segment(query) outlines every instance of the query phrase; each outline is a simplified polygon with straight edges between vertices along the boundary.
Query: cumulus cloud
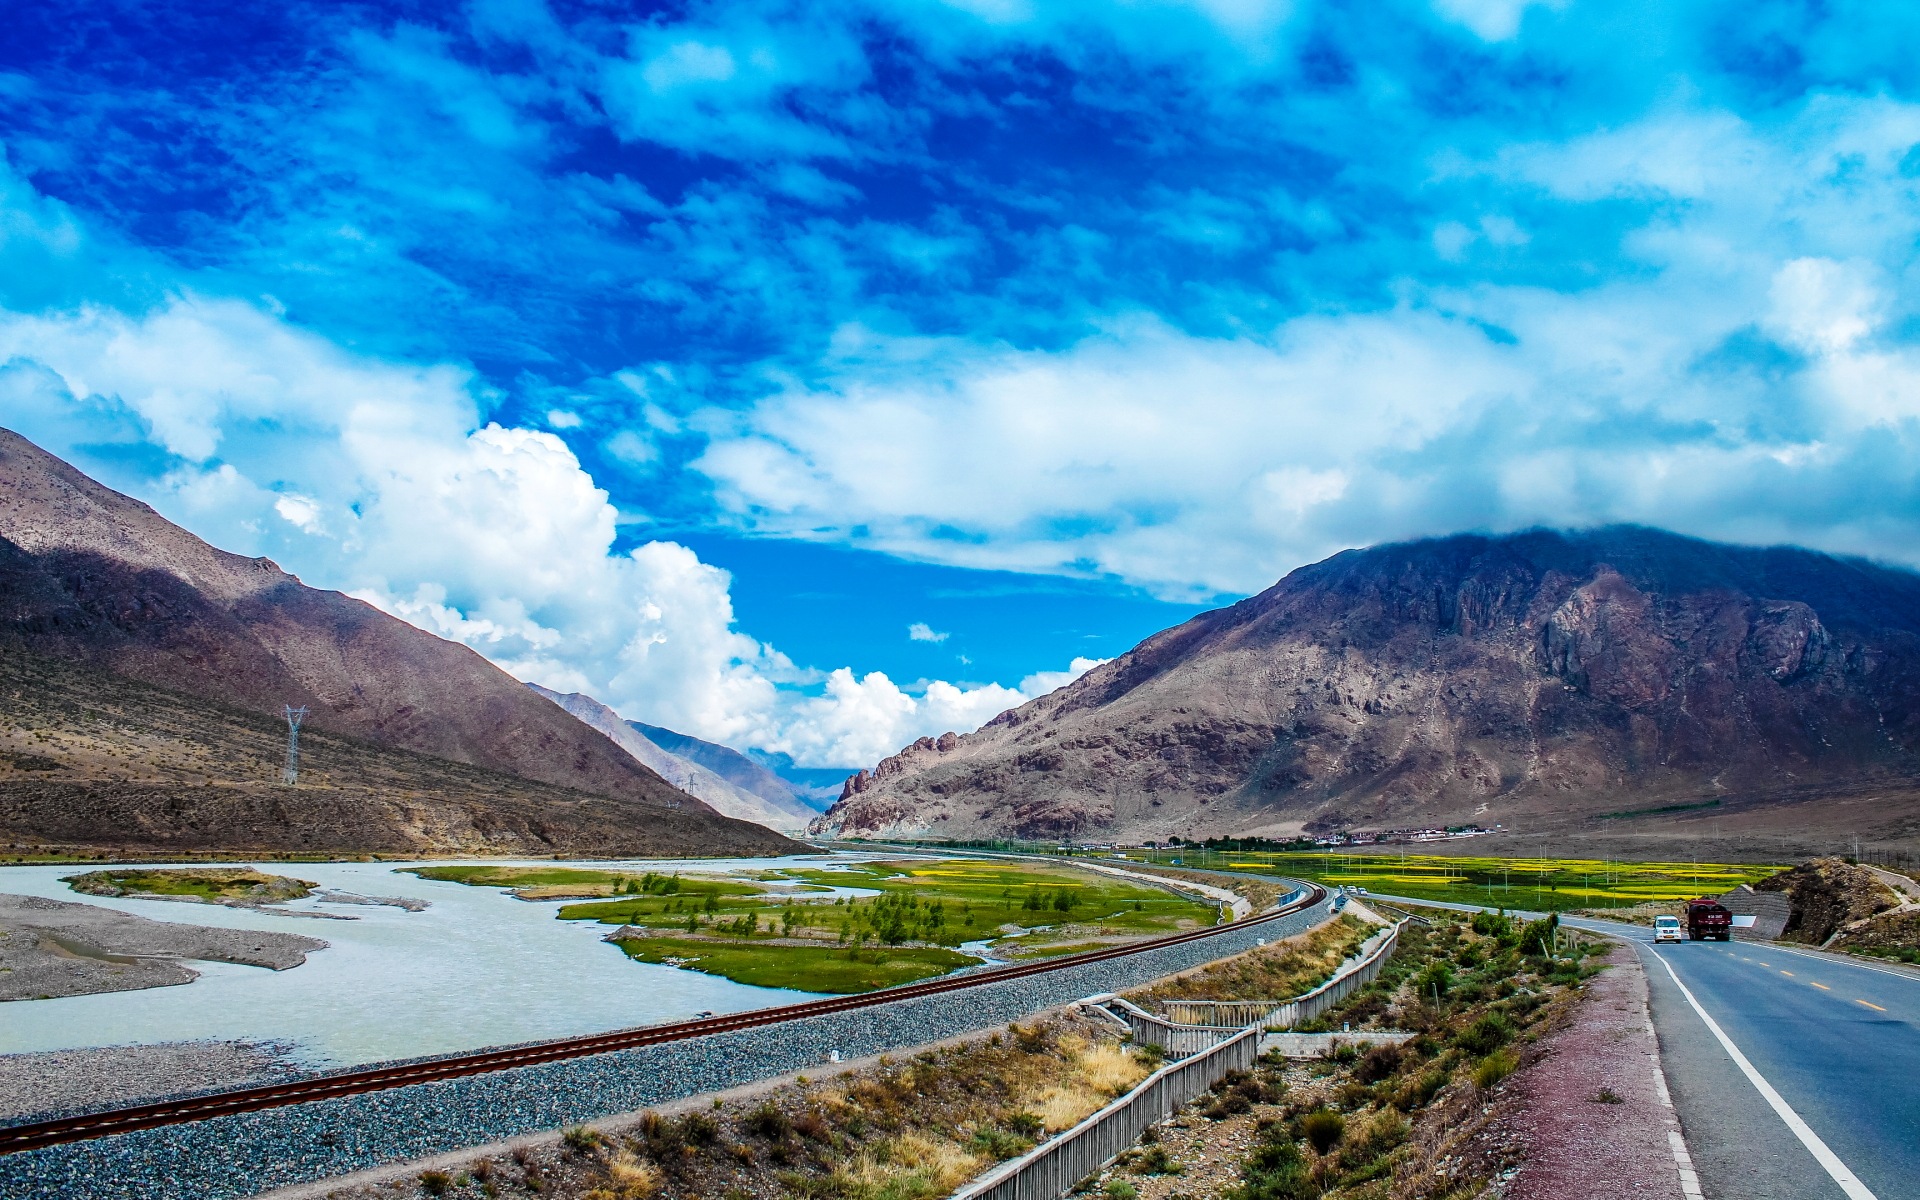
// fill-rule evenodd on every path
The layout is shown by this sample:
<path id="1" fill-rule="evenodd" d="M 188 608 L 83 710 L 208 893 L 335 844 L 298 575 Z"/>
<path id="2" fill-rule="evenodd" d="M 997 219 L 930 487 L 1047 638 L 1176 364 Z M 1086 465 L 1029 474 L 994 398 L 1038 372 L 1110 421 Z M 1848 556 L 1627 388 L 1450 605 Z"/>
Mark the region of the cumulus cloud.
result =
<path id="1" fill-rule="evenodd" d="M 931 626 L 923 622 L 917 622 L 910 625 L 908 632 L 910 640 L 918 642 L 941 643 L 949 639 L 950 633 L 934 630 Z"/>
<path id="2" fill-rule="evenodd" d="M 806 671 L 735 627 L 728 576 L 681 545 L 660 540 L 616 551 L 617 511 L 564 442 L 549 432 L 477 422 L 470 377 L 452 369 L 404 367 L 354 356 L 242 303 L 184 297 L 140 319 L 97 308 L 64 315 L 0 313 L 0 383 L 34 400 L 8 418 L 26 434 L 83 463 L 102 436 L 123 435 L 130 420 L 166 460 L 158 474 L 107 475 L 230 550 L 271 554 L 314 585 L 340 588 L 440 636 L 467 643 L 522 679 L 596 695 L 626 714 L 730 743 L 791 754 L 801 765 L 848 766 L 870 762 L 923 734 L 972 727 L 1029 695 L 1028 687 L 960 686 L 937 680 L 903 688 L 880 673 Z"/>
<path id="3" fill-rule="evenodd" d="M 1559 290 L 1515 282 L 1456 287 L 1402 282 L 1393 308 L 1306 315 L 1217 337 L 1172 328 L 1149 314 L 1126 315 L 1064 349 L 1033 349 L 967 338 L 905 339 L 847 326 L 819 378 L 780 389 L 715 438 L 695 465 L 715 480 L 720 501 L 761 528 L 830 529 L 888 551 L 966 565 L 1111 574 L 1177 597 L 1260 589 L 1290 567 L 1349 545 L 1464 529 L 1632 520 L 1737 540 L 1786 540 L 1920 563 L 1920 512 L 1908 501 L 1920 440 L 1912 345 L 1891 337 L 1915 316 L 1910 298 L 1887 281 L 1920 233 L 1908 148 L 1920 140 L 1920 107 L 1819 97 L 1782 128 L 1763 132 L 1728 114 L 1653 114 L 1637 123 L 1554 146 L 1518 147 L 1448 170 L 1462 180 L 1526 178 L 1584 206 L 1655 194 L 1688 201 L 1619 234 L 1639 270 L 1595 286 Z M 1532 236 L 1515 219 L 1484 214 L 1433 236 L 1446 259 L 1529 245 Z"/>

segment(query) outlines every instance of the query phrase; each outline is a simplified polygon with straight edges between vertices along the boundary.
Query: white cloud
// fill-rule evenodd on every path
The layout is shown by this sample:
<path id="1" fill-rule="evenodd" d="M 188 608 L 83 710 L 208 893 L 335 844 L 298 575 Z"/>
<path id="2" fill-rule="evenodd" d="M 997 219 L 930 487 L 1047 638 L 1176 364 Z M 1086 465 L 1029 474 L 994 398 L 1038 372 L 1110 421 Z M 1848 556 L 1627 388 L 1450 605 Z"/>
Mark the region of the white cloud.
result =
<path id="1" fill-rule="evenodd" d="M 1811 354 L 1845 353 L 1874 329 L 1884 302 L 1869 264 L 1844 264 L 1824 258 L 1797 258 L 1783 265 L 1774 275 L 1769 290 L 1770 305 L 1765 323 L 1786 343 Z"/>
<path id="2" fill-rule="evenodd" d="M 616 508 L 554 433 L 478 422 L 469 378 L 449 368 L 409 368 L 357 357 L 246 305 L 188 297 L 138 320 L 100 308 L 39 317 L 0 312 L 0 393 L 32 400 L 8 423 L 87 467 L 87 447 L 135 427 L 174 457 L 160 477 L 101 472 L 215 543 L 242 553 L 269 553 L 310 583 L 348 591 L 432 632 L 471 645 L 520 678 L 596 695 L 622 712 L 717 740 L 789 753 L 802 765 L 855 766 L 871 762 L 922 735 L 974 726 L 1027 696 L 1021 689 L 930 682 L 904 689 L 880 673 L 810 672 L 735 628 L 728 575 L 676 543 L 656 541 L 615 553 Z"/>
<path id="3" fill-rule="evenodd" d="M 1206 337 L 1134 315 L 1072 345 L 1043 349 L 843 330 L 819 374 L 783 388 L 716 436 L 697 463 L 741 525 L 831 537 L 953 565 L 1111 575 L 1177 598 L 1258 590 L 1289 568 L 1347 546 L 1468 529 L 1635 520 L 1711 537 L 1792 541 L 1920 564 L 1920 517 L 1905 500 L 1920 464 L 1920 353 L 1903 344 L 1919 315 L 1909 260 L 1920 235 L 1920 185 L 1903 165 L 1920 139 L 1920 105 L 1818 94 L 1765 130 L 1722 111 L 1677 108 L 1560 144 L 1510 147 L 1483 163 L 1441 163 L 1438 174 L 1466 188 L 1492 182 L 1610 215 L 1638 205 L 1644 221 L 1619 233 L 1632 269 L 1564 290 L 1506 281 L 1443 289 L 1403 279 L 1388 310 L 1313 312 L 1267 328 Z M 1435 252 L 1459 260 L 1530 246 L 1535 235 L 1512 216 L 1479 210 L 1434 226 Z"/>
<path id="4" fill-rule="evenodd" d="M 1469 28 L 1486 41 L 1503 41 L 1513 38 L 1518 32 L 1523 19 L 1530 8 L 1541 7 L 1555 10 L 1564 9 L 1571 0 L 1434 0 L 1434 8 L 1440 14 Z"/>
<path id="5" fill-rule="evenodd" d="M 917 622 L 910 625 L 908 632 L 910 640 L 918 642 L 941 643 L 946 641 L 950 637 L 949 633 L 935 630 L 929 625 L 923 622 Z"/>

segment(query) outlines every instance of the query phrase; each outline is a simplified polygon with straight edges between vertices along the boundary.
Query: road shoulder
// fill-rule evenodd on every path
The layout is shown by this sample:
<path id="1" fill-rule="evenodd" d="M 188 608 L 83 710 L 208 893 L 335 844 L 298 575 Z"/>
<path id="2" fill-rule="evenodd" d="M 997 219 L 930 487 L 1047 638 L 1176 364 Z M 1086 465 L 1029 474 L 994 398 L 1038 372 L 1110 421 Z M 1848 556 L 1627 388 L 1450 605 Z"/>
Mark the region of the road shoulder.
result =
<path id="1" fill-rule="evenodd" d="M 1664 1081 L 1650 1013 L 1646 973 L 1630 948 L 1618 944 L 1608 960 L 1611 967 L 1593 978 L 1566 1025 L 1546 1037 L 1542 1056 L 1515 1078 L 1521 1104 L 1513 1121 L 1525 1158 L 1505 1192 L 1509 1200 L 1608 1200 L 1625 1196 L 1681 1200 L 1700 1196 L 1690 1170 L 1683 1177 L 1676 1162 L 1676 1146 L 1684 1147 Z"/>

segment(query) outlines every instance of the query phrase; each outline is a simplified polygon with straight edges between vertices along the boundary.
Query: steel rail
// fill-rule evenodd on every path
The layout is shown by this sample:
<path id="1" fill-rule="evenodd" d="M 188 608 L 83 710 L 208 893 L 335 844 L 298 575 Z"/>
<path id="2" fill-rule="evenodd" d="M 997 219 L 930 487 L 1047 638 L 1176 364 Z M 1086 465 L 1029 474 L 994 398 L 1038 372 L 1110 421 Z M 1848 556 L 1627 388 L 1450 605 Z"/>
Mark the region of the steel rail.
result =
<path id="1" fill-rule="evenodd" d="M 384 1067 L 357 1070 L 23 1124 L 0 1127 L 0 1155 L 134 1131 L 528 1066 L 780 1023 L 967 989 L 1170 947 L 1291 916 L 1321 903 L 1328 894 L 1321 886 L 1306 882 L 1304 895 L 1273 910 L 1237 922 L 1044 961 L 983 970 L 880 990 L 718 1016 L 468 1053 Z"/>

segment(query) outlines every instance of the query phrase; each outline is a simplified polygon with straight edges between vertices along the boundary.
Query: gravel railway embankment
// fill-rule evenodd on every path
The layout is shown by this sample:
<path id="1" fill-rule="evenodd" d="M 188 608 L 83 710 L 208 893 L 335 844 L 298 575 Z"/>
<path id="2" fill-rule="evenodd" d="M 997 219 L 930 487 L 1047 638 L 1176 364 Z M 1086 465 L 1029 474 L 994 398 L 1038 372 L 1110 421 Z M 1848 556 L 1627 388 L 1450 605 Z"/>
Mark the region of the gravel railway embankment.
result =
<path id="1" fill-rule="evenodd" d="M 1213 936 L 1019 978 L 764 1026 L 554 1062 L 127 1133 L 0 1156 L 0 1200 L 39 1200 L 50 1195 L 85 1200 L 219 1200 L 600 1119 L 679 1098 L 732 1087 L 845 1058 L 899 1050 L 986 1028 L 1095 993 L 1121 991 L 1306 930 L 1328 918 L 1324 904 L 1273 920 L 1226 927 Z"/>

